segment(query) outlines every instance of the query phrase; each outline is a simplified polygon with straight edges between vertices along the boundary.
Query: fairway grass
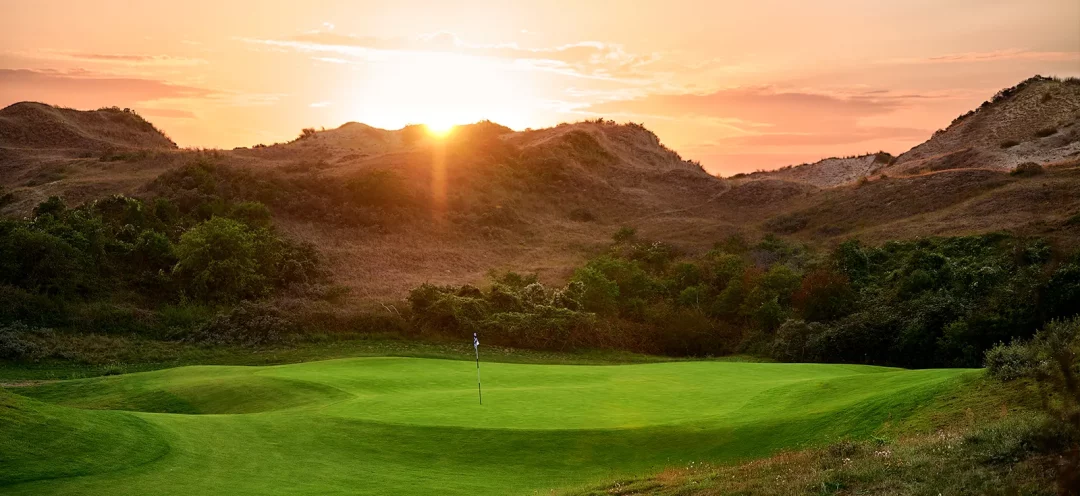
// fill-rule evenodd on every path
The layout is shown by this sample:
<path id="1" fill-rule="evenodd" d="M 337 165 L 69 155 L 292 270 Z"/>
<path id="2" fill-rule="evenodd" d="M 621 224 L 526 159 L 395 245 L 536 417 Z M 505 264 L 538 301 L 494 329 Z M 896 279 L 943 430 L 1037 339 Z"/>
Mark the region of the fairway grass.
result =
<path id="1" fill-rule="evenodd" d="M 848 365 L 688 362 L 601 366 L 483 363 L 484 405 L 478 405 L 473 362 L 411 358 L 355 358 L 265 367 L 197 366 L 44 384 L 0 392 L 0 492 L 7 494 L 231 494 L 527 494 L 699 461 L 725 462 L 769 455 L 779 449 L 823 443 L 843 437 L 865 437 L 887 421 L 901 418 L 974 370 L 910 370 Z"/>

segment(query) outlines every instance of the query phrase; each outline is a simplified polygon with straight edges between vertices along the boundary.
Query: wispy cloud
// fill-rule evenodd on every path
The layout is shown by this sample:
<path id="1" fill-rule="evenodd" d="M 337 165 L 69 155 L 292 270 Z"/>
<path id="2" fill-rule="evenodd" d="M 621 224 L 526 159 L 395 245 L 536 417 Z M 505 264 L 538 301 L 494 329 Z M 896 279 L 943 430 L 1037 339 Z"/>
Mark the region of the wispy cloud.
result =
<path id="1" fill-rule="evenodd" d="M 646 74 L 642 68 L 663 58 L 660 54 L 629 54 L 622 45 L 595 41 L 583 41 L 550 47 L 523 47 L 516 43 L 472 43 L 450 32 L 438 32 L 411 37 L 387 38 L 339 34 L 326 30 L 318 30 L 287 38 L 277 39 L 241 38 L 243 42 L 307 53 L 335 54 L 336 57 L 319 56 L 314 58 L 323 62 L 344 63 L 346 57 L 362 62 L 375 62 L 393 57 L 395 53 L 423 52 L 450 53 L 458 55 L 502 60 L 514 67 L 521 69 L 561 73 L 570 76 L 612 79 L 642 77 Z"/>
<path id="2" fill-rule="evenodd" d="M 84 108 L 92 108 L 100 106 L 138 106 L 143 108 L 167 101 L 173 104 L 198 100 L 206 104 L 237 107 L 244 106 L 252 107 L 270 105 L 278 102 L 285 94 L 247 93 L 210 89 L 174 83 L 160 79 L 120 76 L 77 68 L 66 70 L 40 69 L 0 69 L 0 101 L 15 101 L 32 100 Z M 155 110 L 161 116 L 195 118 L 193 113 L 182 114 L 177 110 L 169 110 L 163 105 Z"/>
<path id="3" fill-rule="evenodd" d="M 119 105 L 169 98 L 204 98 L 216 93 L 210 90 L 189 86 L 173 84 L 162 80 L 126 77 L 118 77 L 95 73 L 80 69 L 64 71 L 17 69 L 0 69 L 0 92 L 6 95 L 14 95 L 20 100 L 35 99 L 52 103 L 59 98 L 72 98 L 96 101 L 100 104 Z"/>
<path id="4" fill-rule="evenodd" d="M 878 63 L 887 64 L 939 64 L 992 62 L 1022 60 L 1053 62 L 1070 61 L 1080 61 L 1080 51 L 1073 52 L 1061 51 L 1036 51 L 1017 49 L 1006 49 L 993 51 L 957 53 L 926 57 L 896 58 L 883 60 Z"/>
<path id="5" fill-rule="evenodd" d="M 70 61 L 105 64 L 140 66 L 175 67 L 181 67 L 202 65 L 207 63 L 204 59 L 158 54 L 114 53 L 101 53 L 70 50 L 58 50 L 40 49 L 42 50 L 7 52 L 13 55 L 24 58 L 39 60 L 47 60 Z"/>
<path id="6" fill-rule="evenodd" d="M 908 105 L 911 101 L 936 97 L 932 95 L 905 93 L 883 93 L 872 91 L 831 92 L 784 89 L 769 87 L 736 87 L 703 94 L 653 94 L 630 100 L 605 102 L 591 106 L 589 110 L 602 114 L 615 112 L 652 115 L 712 117 L 759 123 L 772 123 L 776 126 L 799 130 L 811 129 L 823 122 L 853 122 L 859 119 L 888 113 Z"/>

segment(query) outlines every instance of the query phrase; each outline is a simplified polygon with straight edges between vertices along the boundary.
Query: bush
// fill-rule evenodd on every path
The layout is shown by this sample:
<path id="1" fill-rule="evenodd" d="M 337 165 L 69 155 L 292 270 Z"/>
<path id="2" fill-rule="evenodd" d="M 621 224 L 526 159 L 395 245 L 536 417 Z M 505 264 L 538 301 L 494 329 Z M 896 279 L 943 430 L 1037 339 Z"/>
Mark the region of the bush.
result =
<path id="1" fill-rule="evenodd" d="M 66 210 L 66 205 L 60 197 L 56 196 L 51 196 L 44 202 L 35 207 L 32 213 L 35 218 L 47 215 L 50 215 L 57 218 Z"/>
<path id="2" fill-rule="evenodd" d="M 622 226 L 613 234 L 612 238 L 615 243 L 626 243 L 632 241 L 636 236 L 636 229 L 628 226 Z"/>
<path id="3" fill-rule="evenodd" d="M 509 312 L 493 314 L 482 322 L 482 333 L 497 343 L 510 346 L 559 350 L 571 349 L 584 345 L 594 344 L 589 338 L 592 330 L 596 323 L 594 315 L 561 308 L 546 306 L 533 307 L 531 312 Z"/>
<path id="4" fill-rule="evenodd" d="M 999 343 L 992 348 L 986 351 L 984 363 L 989 376 L 1002 381 L 1010 381 L 1031 376 L 1036 366 L 1036 355 L 1033 349 L 1022 342 L 1014 340 L 1010 345 Z"/>
<path id="5" fill-rule="evenodd" d="M 610 279 L 598 269 L 586 267 L 576 271 L 573 280 L 579 284 L 581 289 L 581 296 L 579 301 L 585 310 L 600 313 L 612 313 L 616 310 L 620 293 L 619 285 Z"/>
<path id="6" fill-rule="evenodd" d="M 256 201 L 245 201 L 232 205 L 229 217 L 238 220 L 256 228 L 268 228 L 271 224 L 271 211 L 263 204 Z"/>
<path id="7" fill-rule="evenodd" d="M 771 344 L 770 356 L 780 361 L 791 362 L 808 361 L 809 355 L 807 347 L 810 337 L 821 333 L 822 331 L 819 324 L 809 323 L 801 320 L 789 319 L 782 324 L 776 331 L 774 340 Z"/>
<path id="8" fill-rule="evenodd" d="M 1010 176 L 1021 177 L 1030 177 L 1040 175 L 1045 172 L 1042 166 L 1033 162 L 1027 162 L 1019 165 L 1010 172 Z"/>
<path id="9" fill-rule="evenodd" d="M 269 292 L 269 282 L 261 270 L 259 262 L 261 244 L 260 235 L 244 224 L 225 218 L 215 217 L 183 234 L 176 249 L 178 261 L 173 271 L 182 283 L 185 293 L 194 298 L 206 301 L 216 301 L 231 302 L 243 299 L 263 296 Z"/>
<path id="10" fill-rule="evenodd" d="M 853 290 L 847 277 L 843 275 L 824 268 L 820 268 L 807 274 L 802 278 L 799 288 L 794 294 L 792 298 L 794 308 L 800 313 L 803 319 L 814 322 L 835 320 L 849 313 L 855 305 L 857 296 Z"/>
<path id="11" fill-rule="evenodd" d="M 67 234 L 60 230 L 49 229 L 53 223 L 48 220 L 42 220 L 29 225 L 12 225 L 10 229 L 0 229 L 0 254 L 0 283 L 5 283 L 37 293 L 52 296 L 72 295 L 78 292 L 85 292 L 92 279 L 93 266 L 85 251 L 79 249 L 70 242 L 57 234 Z M 41 214 L 48 219 L 52 218 L 51 213 Z M 69 232 L 74 237 L 79 234 Z"/>
<path id="12" fill-rule="evenodd" d="M 185 340 L 195 343 L 213 345 L 237 345 L 252 347 L 279 344 L 288 340 L 297 332 L 295 324 L 281 311 L 268 304 L 249 302 L 243 302 L 235 307 L 217 315 L 191 332 Z"/>
<path id="13" fill-rule="evenodd" d="M 17 322 L 5 325 L 0 325 L 0 360 L 31 360 L 39 358 L 42 354 L 43 350 L 33 341 L 29 339 L 30 335 L 33 330 L 20 322 Z"/>
<path id="14" fill-rule="evenodd" d="M 176 248 L 177 262 L 173 271 L 185 295 L 203 301 L 235 302 L 239 300 L 266 296 L 274 289 L 282 289 L 319 280 L 322 276 L 317 255 L 311 245 L 298 245 L 287 242 L 266 228 L 257 228 L 226 218 L 214 217 L 183 234 Z"/>

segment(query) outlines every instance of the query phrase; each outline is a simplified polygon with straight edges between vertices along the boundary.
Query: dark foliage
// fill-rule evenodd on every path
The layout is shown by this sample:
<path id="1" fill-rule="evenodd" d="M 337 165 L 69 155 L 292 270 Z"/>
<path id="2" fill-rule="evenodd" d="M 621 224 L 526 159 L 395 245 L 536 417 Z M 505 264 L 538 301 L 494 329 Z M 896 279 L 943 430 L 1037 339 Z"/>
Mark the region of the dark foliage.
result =
<path id="1" fill-rule="evenodd" d="M 314 247 L 285 240 L 270 228 L 267 207 L 257 203 L 192 205 L 185 215 L 169 201 L 160 199 L 150 203 L 119 195 L 69 209 L 60 198 L 53 197 L 37 206 L 31 219 L 1 221 L 0 230 L 0 322 L 20 321 L 42 325 L 68 325 L 78 322 L 85 331 L 125 332 L 153 326 L 143 323 L 142 310 L 182 301 L 200 301 L 220 306 L 322 281 L 323 276 Z M 206 221 L 201 218 L 206 209 L 214 212 Z"/>
<path id="2" fill-rule="evenodd" d="M 737 239 L 722 244 L 702 258 L 682 259 L 669 245 L 639 241 L 626 229 L 606 253 L 594 257 L 576 271 L 568 286 L 552 290 L 513 274 L 497 279 L 490 289 L 421 286 L 410 297 L 416 321 L 429 332 L 490 333 L 499 344 L 558 349 L 574 343 L 596 346 L 622 346 L 637 351 L 675 355 L 716 355 L 740 351 L 771 356 L 779 360 L 866 363 L 912 367 L 977 366 L 994 343 L 1028 337 L 1047 319 L 1075 314 L 1080 307 L 1080 265 L 1075 258 L 1054 262 L 1048 245 L 1040 240 L 1015 238 L 1000 234 L 894 242 L 872 248 L 851 240 L 826 253 L 812 253 L 802 246 L 770 236 L 751 247 Z"/>

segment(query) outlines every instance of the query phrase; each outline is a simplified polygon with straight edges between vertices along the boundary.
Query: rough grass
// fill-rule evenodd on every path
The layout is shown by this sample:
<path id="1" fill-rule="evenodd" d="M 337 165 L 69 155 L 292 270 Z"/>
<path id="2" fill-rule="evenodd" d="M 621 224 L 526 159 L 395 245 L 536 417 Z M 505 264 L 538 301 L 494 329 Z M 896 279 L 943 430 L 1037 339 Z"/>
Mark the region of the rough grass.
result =
<path id="1" fill-rule="evenodd" d="M 625 478 L 566 491 L 568 495 L 716 495 L 725 494 L 786 495 L 828 495 L 839 494 L 916 495 L 962 494 L 969 495 L 1011 494 L 1054 495 L 1053 457 L 1026 451 L 1034 437 L 1045 435 L 1043 418 L 1033 412 L 1035 397 L 1026 393 L 1024 384 L 1003 384 L 972 376 L 922 405 L 908 417 L 885 423 L 869 440 L 841 440 L 824 447 L 799 450 L 785 450 L 773 456 L 739 464 L 692 463 L 672 466 L 647 476 Z"/>
<path id="2" fill-rule="evenodd" d="M 864 438 L 889 420 L 904 417 L 929 398 L 976 372 L 965 370 L 908 370 L 843 365 L 689 362 L 610 366 L 539 365 L 483 363 L 484 405 L 476 404 L 475 368 L 467 361 L 396 358 L 359 358 L 267 367 L 187 367 L 153 372 L 49 383 L 14 389 L 25 398 L 3 393 L 4 404 L 16 407 L 0 409 L 0 451 L 5 458 L 0 478 L 4 494 L 521 494 L 704 461 L 731 462 L 769 455 L 780 449 L 831 442 L 842 436 Z M 44 448 L 32 448 L 47 439 L 62 439 Z M 119 450 L 104 458 L 104 449 Z"/>

